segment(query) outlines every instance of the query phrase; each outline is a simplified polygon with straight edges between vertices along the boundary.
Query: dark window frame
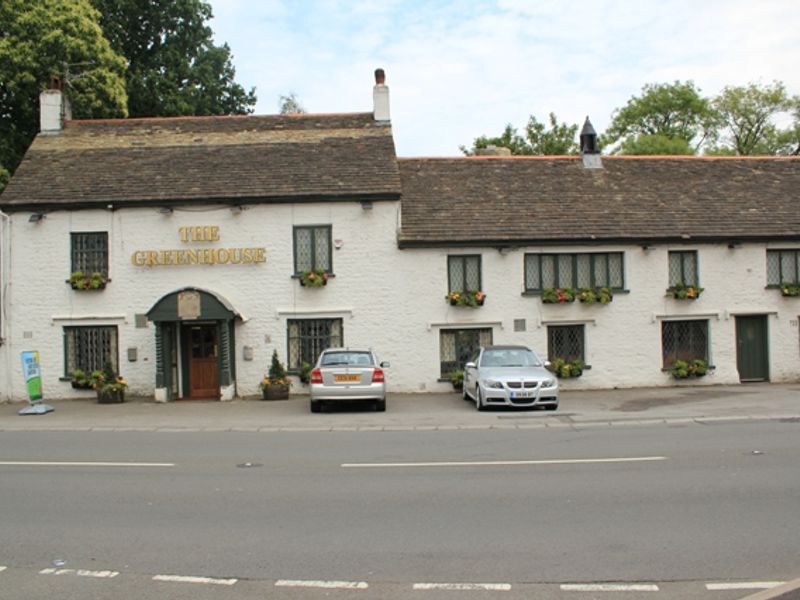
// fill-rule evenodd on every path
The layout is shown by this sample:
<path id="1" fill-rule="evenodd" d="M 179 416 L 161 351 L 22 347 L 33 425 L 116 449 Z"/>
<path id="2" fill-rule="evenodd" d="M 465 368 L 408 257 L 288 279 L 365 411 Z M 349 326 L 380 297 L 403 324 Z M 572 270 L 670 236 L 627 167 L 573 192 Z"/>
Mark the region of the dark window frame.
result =
<path id="1" fill-rule="evenodd" d="M 489 327 L 475 327 L 467 328 L 449 327 L 440 329 L 439 336 L 439 366 L 441 379 L 448 379 L 451 372 L 455 370 L 463 369 L 466 362 L 473 360 L 479 347 L 493 344 L 493 329 Z M 455 360 L 443 360 L 445 344 L 444 336 L 454 336 Z M 474 337 L 468 344 L 464 344 L 459 348 L 459 337 L 462 341 L 466 337 Z"/>
<path id="2" fill-rule="evenodd" d="M 696 359 L 700 359 L 710 363 L 709 357 L 710 349 L 710 323 L 708 319 L 670 319 L 661 322 L 662 369 L 668 370 L 672 368 L 677 360 L 691 361 Z M 701 352 L 697 347 L 701 342 L 705 343 Z M 702 327 L 702 332 L 698 329 Z"/>
<path id="3" fill-rule="evenodd" d="M 679 284 L 686 286 L 692 286 L 696 287 L 700 285 L 699 268 L 699 259 L 697 250 L 670 250 L 668 253 L 668 265 L 669 287 L 671 288 Z M 681 276 L 679 280 L 673 280 L 671 270 L 672 257 L 679 257 Z M 687 263 L 693 262 L 694 274 L 694 281 L 690 281 L 687 277 Z"/>
<path id="4" fill-rule="evenodd" d="M 71 273 L 80 272 L 87 276 L 99 272 L 103 278 L 108 278 L 109 266 L 109 246 L 108 231 L 93 231 L 91 232 L 70 232 L 70 241 Z"/>
<path id="5" fill-rule="evenodd" d="M 287 320 L 287 368 L 289 372 L 300 374 L 304 361 L 313 366 L 322 351 L 332 347 L 344 347 L 343 318 L 299 318 Z M 327 332 L 308 333 L 308 330 L 323 324 L 327 325 Z M 299 330 L 297 335 L 293 335 L 292 329 L 295 324 Z M 295 352 L 294 344 L 300 344 L 299 350 Z M 338 326 L 338 332 L 331 332 Z M 305 327 L 307 332 L 302 332 Z M 310 357 L 309 353 L 315 355 Z"/>
<path id="6" fill-rule="evenodd" d="M 466 254 L 464 255 L 448 255 L 447 259 L 448 273 L 448 292 L 455 292 L 482 291 L 482 256 L 479 254 Z M 477 261 L 478 287 L 475 289 L 470 288 L 467 283 L 468 261 Z M 452 285 L 453 277 L 453 273 L 456 268 L 461 271 L 460 276 L 463 282 L 464 289 L 458 289 Z"/>
<path id="7" fill-rule="evenodd" d="M 585 363 L 585 339 L 586 333 L 584 324 L 565 324 L 561 325 L 547 325 L 548 345 L 548 360 L 552 361 L 557 358 L 563 359 L 569 362 L 578 361 Z M 563 340 L 571 335 L 578 340 L 579 352 L 561 352 L 561 348 L 556 349 L 553 347 L 559 343 L 568 344 Z M 561 341 L 556 339 L 560 334 Z"/>
<path id="8" fill-rule="evenodd" d="M 300 269 L 298 262 L 298 235 L 300 231 L 310 231 L 311 235 L 310 242 L 311 265 L 309 270 L 322 269 L 331 274 L 333 273 L 333 258 L 332 225 L 297 225 L 293 227 L 293 265 L 295 275 L 300 275 L 306 271 L 306 269 Z M 322 235 L 326 236 L 327 242 L 328 264 L 321 264 L 317 256 L 317 236 L 324 231 Z"/>
<path id="9" fill-rule="evenodd" d="M 778 287 L 782 284 L 787 283 L 792 284 L 796 284 L 800 283 L 800 249 L 783 248 L 785 249 L 767 249 L 766 257 L 767 259 L 767 287 Z M 784 277 L 783 270 L 783 262 L 784 255 L 788 255 L 793 258 L 794 264 L 794 274 L 790 277 Z M 770 256 L 776 256 L 777 260 L 778 274 L 779 276 L 777 281 L 770 281 Z"/>
<path id="10" fill-rule="evenodd" d="M 93 325 L 89 326 L 63 326 L 64 376 L 69 378 L 74 370 L 79 369 L 88 374 L 95 370 L 104 370 L 106 362 L 110 361 L 115 371 L 119 373 L 119 331 L 117 325 Z M 101 346 L 106 345 L 111 356 L 101 356 L 97 354 L 103 349 L 98 349 L 97 345 Z M 83 344 L 88 344 L 94 346 L 89 348 L 79 347 Z M 101 337 L 105 335 L 109 337 L 105 340 Z"/>
<path id="11" fill-rule="evenodd" d="M 569 253 L 528 253 L 524 254 L 523 269 L 525 292 L 539 294 L 544 288 L 563 288 L 568 287 L 577 289 L 583 287 L 595 288 L 600 287 L 608 287 L 614 291 L 625 291 L 625 252 L 591 252 Z M 579 262 L 583 256 L 589 258 L 589 275 L 590 281 L 588 286 L 581 286 L 579 279 Z M 554 270 L 554 280 L 552 285 L 545 285 L 542 262 L 545 258 L 553 260 Z M 563 260 L 569 260 L 571 273 L 570 281 L 562 283 L 559 263 Z M 611 270 L 612 256 L 619 259 L 619 285 L 615 285 L 611 280 Z M 529 269 L 528 265 L 529 261 L 537 261 L 538 281 L 530 281 L 528 275 Z M 601 264 L 605 269 L 608 285 L 599 284 Z"/>

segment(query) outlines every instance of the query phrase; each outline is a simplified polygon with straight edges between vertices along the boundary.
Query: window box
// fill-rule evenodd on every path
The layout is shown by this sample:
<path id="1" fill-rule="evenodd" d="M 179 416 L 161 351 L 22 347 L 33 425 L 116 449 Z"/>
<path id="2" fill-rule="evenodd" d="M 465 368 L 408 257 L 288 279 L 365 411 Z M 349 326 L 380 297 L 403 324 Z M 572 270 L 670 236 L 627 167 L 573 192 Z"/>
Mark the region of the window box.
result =
<path id="1" fill-rule="evenodd" d="M 581 376 L 585 367 L 584 363 L 579 360 L 574 360 L 570 361 L 562 358 L 556 358 L 551 361 L 550 370 L 559 378 L 576 378 Z"/>
<path id="2" fill-rule="evenodd" d="M 800 284 L 796 283 L 781 283 L 780 288 L 782 296 L 787 297 L 795 297 L 800 296 Z"/>
<path id="3" fill-rule="evenodd" d="M 543 303 L 563 303 L 574 302 L 576 294 L 573 288 L 569 287 L 559 288 L 545 287 L 542 291 L 541 298 Z"/>
<path id="4" fill-rule="evenodd" d="M 675 285 L 667 289 L 667 296 L 671 295 L 674 299 L 689 300 L 693 300 L 698 299 L 700 295 L 705 289 L 696 285 L 686 285 L 682 283 L 676 283 Z"/>
<path id="5" fill-rule="evenodd" d="M 69 281 L 68 282 L 74 290 L 100 290 L 105 289 L 106 285 L 110 280 L 102 275 L 100 272 L 94 272 L 90 274 L 80 271 L 76 271 L 71 274 Z"/>
<path id="6" fill-rule="evenodd" d="M 331 276 L 325 269 L 317 268 L 318 269 L 309 270 L 302 272 L 299 276 L 300 285 L 306 287 L 321 287 L 326 286 Z"/>
<path id="7" fill-rule="evenodd" d="M 695 359 L 690 361 L 679 360 L 675 361 L 671 370 L 672 376 L 676 379 L 684 379 L 705 376 L 710 366 L 705 360 L 699 359 Z"/>
<path id="8" fill-rule="evenodd" d="M 609 304 L 613 299 L 613 294 L 610 288 L 606 287 L 601 287 L 599 288 L 581 288 L 577 294 L 578 299 L 581 303 L 590 304 L 598 303 L 603 304 Z"/>
<path id="9" fill-rule="evenodd" d="M 486 296 L 485 292 L 479 291 L 466 291 L 462 292 L 458 291 L 452 291 L 445 297 L 451 306 L 464 306 L 474 308 L 481 306 L 483 306 Z"/>

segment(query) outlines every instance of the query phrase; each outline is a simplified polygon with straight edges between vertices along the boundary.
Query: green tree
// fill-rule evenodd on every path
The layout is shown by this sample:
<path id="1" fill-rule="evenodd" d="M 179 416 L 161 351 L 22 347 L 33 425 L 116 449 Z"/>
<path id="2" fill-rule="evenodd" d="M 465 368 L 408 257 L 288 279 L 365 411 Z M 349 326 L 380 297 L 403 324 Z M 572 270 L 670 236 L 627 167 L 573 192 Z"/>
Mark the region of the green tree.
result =
<path id="1" fill-rule="evenodd" d="M 126 97 L 124 83 L 125 61 L 111 49 L 98 24 L 99 15 L 87 0 L 1 0 L 0 5 L 0 188 L 4 187 L 4 179 L 15 170 L 39 128 L 38 96 L 52 76 L 70 74 L 66 79 L 66 91 L 71 101 L 73 117 L 78 118 L 122 117 L 126 115 Z"/>
<path id="2" fill-rule="evenodd" d="M 790 97 L 782 83 L 777 81 L 770 85 L 750 84 L 746 86 L 737 86 L 725 87 L 713 103 L 720 116 L 723 143 L 712 150 L 713 153 L 725 153 L 743 155 L 764 155 L 789 154 L 797 151 L 800 137 L 800 100 Z M 795 124 L 787 129 L 780 129 L 775 123 L 775 116 L 795 110 Z"/>
<path id="3" fill-rule="evenodd" d="M 255 90 L 246 91 L 236 81 L 229 45 L 214 46 L 212 29 L 205 24 L 213 17 L 210 4 L 201 0 L 90 0 L 101 13 L 101 25 L 113 48 L 128 60 L 126 87 L 128 94 L 128 108 L 131 116 L 221 115 L 251 113 L 256 102 Z"/>
<path id="4" fill-rule="evenodd" d="M 707 136 L 714 133 L 716 125 L 716 116 L 709 99 L 702 97 L 692 81 L 684 82 L 677 81 L 672 84 L 648 84 L 643 87 L 640 96 L 631 97 L 625 106 L 614 111 L 611 122 L 602 139 L 604 145 L 613 146 L 612 152 L 626 154 L 634 151 L 661 154 L 666 150 L 673 149 L 684 155 L 687 148 L 692 155 L 700 148 Z"/>
<path id="5" fill-rule="evenodd" d="M 525 129 L 525 137 L 521 136 L 512 125 L 508 124 L 501 135 L 495 137 L 481 136 L 475 139 L 471 149 L 460 145 L 460 150 L 466 155 L 474 155 L 478 150 L 493 146 L 509 148 L 512 155 L 559 155 L 576 154 L 578 150 L 576 142 L 577 124 L 558 123 L 555 113 L 551 112 L 548 117 L 549 127 L 531 115 Z"/>
<path id="6" fill-rule="evenodd" d="M 291 92 L 288 96 L 280 95 L 279 98 L 279 114 L 283 115 L 292 114 L 306 114 L 306 110 L 295 93 Z"/>

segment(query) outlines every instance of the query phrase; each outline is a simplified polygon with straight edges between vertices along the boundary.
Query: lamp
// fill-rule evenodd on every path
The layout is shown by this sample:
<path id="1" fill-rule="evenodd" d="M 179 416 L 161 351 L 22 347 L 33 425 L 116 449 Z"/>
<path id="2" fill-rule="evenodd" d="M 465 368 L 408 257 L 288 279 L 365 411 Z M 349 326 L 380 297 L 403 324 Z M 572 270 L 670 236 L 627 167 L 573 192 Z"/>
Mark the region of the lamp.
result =
<path id="1" fill-rule="evenodd" d="M 169 215 L 173 213 L 173 209 L 170 207 L 162 207 L 158 208 L 158 213 L 164 215 Z"/>
<path id="2" fill-rule="evenodd" d="M 741 242 L 734 240 L 733 240 L 728 243 L 728 248 L 731 249 L 736 249 L 741 248 Z"/>
<path id="3" fill-rule="evenodd" d="M 364 210 L 371 210 L 373 209 L 373 205 L 372 201 L 364 200 L 365 201 L 361 201 L 361 208 Z"/>
<path id="4" fill-rule="evenodd" d="M 42 221 L 45 217 L 44 213 L 34 213 L 29 216 L 28 222 L 33 223 L 38 223 Z"/>

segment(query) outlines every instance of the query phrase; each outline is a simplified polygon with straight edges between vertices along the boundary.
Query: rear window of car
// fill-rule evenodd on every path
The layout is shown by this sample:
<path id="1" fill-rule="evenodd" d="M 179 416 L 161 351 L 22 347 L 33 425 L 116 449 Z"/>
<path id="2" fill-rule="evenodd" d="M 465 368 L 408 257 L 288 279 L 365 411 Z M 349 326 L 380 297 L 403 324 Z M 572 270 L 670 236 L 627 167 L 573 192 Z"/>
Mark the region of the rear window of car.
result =
<path id="1" fill-rule="evenodd" d="M 482 356 L 480 366 L 485 367 L 526 367 L 541 366 L 541 363 L 536 355 L 532 351 L 525 349 L 500 349 L 485 351 Z"/>
<path id="2" fill-rule="evenodd" d="M 321 366 L 334 366 L 338 365 L 357 366 L 373 366 L 372 355 L 368 352 L 363 352 L 343 351 L 341 352 L 330 352 L 323 354 L 321 361 Z"/>

